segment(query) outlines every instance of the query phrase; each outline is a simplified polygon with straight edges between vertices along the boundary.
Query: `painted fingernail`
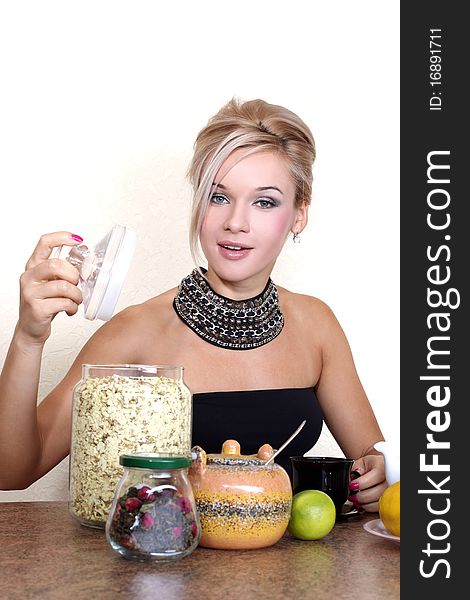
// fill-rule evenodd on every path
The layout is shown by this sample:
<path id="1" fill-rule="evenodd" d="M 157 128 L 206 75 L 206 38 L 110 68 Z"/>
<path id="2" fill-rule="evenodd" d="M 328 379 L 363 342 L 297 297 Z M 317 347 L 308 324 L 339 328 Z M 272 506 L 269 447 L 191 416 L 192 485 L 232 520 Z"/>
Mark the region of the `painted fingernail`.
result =
<path id="1" fill-rule="evenodd" d="M 354 506 L 358 509 L 362 509 L 362 504 L 356 499 L 352 501 Z"/>
<path id="2" fill-rule="evenodd" d="M 82 242 L 83 240 L 84 239 L 80 236 L 76 234 L 73 234 L 71 235 L 72 239 L 73 239 L 78 242 Z"/>
<path id="3" fill-rule="evenodd" d="M 349 485 L 349 489 L 351 490 L 355 490 L 355 491 L 359 490 L 360 485 L 356 482 L 350 482 Z"/>
<path id="4" fill-rule="evenodd" d="M 353 493 L 348 496 L 348 500 L 353 503 L 355 503 L 357 501 L 355 495 L 358 492 L 355 492 Z"/>

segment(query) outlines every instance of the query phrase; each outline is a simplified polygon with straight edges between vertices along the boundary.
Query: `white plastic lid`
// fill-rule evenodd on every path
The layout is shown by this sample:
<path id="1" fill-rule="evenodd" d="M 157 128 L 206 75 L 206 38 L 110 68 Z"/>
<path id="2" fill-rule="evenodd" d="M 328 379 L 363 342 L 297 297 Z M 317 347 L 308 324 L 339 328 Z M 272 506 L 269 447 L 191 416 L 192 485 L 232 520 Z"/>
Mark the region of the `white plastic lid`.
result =
<path id="1" fill-rule="evenodd" d="M 106 321 L 112 317 L 114 311 L 132 260 L 137 241 L 136 233 L 121 225 L 115 225 L 109 233 L 95 246 L 94 251 L 86 256 L 80 269 L 84 298 L 85 318 L 91 320 L 98 319 Z"/>

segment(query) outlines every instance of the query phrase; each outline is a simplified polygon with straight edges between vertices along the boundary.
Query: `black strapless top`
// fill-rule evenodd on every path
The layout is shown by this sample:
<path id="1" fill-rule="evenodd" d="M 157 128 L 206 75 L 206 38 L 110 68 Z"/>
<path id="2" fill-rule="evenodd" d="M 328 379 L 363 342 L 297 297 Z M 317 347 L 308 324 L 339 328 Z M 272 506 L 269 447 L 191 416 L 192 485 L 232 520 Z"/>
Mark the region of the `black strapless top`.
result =
<path id="1" fill-rule="evenodd" d="M 263 444 L 268 443 L 275 449 L 280 447 L 305 419 L 306 423 L 300 432 L 274 460 L 283 467 L 292 479 L 292 470 L 289 456 L 302 455 L 313 447 L 320 435 L 323 423 L 323 416 L 313 387 L 302 388 L 268 389 L 262 390 L 198 393 L 193 394 L 193 419 L 192 444 L 200 446 L 208 453 L 220 453 L 224 440 L 235 439 L 240 443 L 242 454 L 255 454 Z"/>

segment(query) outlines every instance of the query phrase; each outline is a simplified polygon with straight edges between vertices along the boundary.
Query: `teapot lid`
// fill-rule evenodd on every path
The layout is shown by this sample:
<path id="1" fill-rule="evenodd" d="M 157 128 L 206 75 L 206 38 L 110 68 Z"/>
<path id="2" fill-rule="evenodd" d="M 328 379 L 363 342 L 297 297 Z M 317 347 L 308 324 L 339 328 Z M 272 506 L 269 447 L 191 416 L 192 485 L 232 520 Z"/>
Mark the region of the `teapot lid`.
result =
<path id="1" fill-rule="evenodd" d="M 207 454 L 207 464 L 237 466 L 262 466 L 271 457 L 274 452 L 273 448 L 269 444 L 265 444 L 260 447 L 257 454 L 243 455 L 238 441 L 230 439 L 224 442 L 220 454 Z"/>

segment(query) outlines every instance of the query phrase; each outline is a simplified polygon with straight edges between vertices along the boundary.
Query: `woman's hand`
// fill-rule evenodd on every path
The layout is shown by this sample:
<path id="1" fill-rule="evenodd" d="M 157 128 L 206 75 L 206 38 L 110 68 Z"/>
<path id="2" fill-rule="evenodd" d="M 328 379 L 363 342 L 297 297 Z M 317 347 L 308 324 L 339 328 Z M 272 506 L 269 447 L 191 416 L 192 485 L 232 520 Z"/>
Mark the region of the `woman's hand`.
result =
<path id="1" fill-rule="evenodd" d="M 378 501 L 383 492 L 388 486 L 385 479 L 385 471 L 384 458 L 382 454 L 374 455 L 365 456 L 356 460 L 353 465 L 353 470 L 358 472 L 361 475 L 350 483 L 350 489 L 352 494 L 349 499 L 352 501 L 356 508 L 361 508 L 368 512 L 378 512 Z"/>
<path id="2" fill-rule="evenodd" d="M 50 335 L 52 319 L 60 312 L 64 311 L 70 316 L 76 313 L 80 304 L 83 300 L 81 291 L 77 286 L 79 279 L 79 270 L 66 261 L 59 259 L 49 259 L 54 248 L 62 245 L 73 246 L 81 243 L 82 238 L 69 232 L 54 232 L 41 237 L 33 253 L 26 264 L 25 271 L 20 278 L 20 306 L 17 332 L 26 337 L 29 342 L 43 344 Z"/>

